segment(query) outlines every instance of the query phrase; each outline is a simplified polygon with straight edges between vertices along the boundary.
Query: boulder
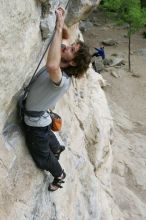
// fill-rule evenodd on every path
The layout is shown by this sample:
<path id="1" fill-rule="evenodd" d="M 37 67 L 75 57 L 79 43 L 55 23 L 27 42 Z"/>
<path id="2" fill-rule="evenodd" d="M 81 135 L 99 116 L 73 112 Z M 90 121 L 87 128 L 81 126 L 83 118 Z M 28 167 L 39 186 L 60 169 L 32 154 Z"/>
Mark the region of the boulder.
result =
<path id="1" fill-rule="evenodd" d="M 139 48 L 141 49 L 137 49 L 135 52 L 134 50 L 134 54 L 141 56 L 142 56 L 146 57 L 146 48 Z"/>
<path id="2" fill-rule="evenodd" d="M 113 46 L 118 44 L 118 42 L 114 40 L 110 39 L 105 39 L 107 40 L 103 40 L 102 43 L 103 45 L 108 46 Z"/>
<path id="3" fill-rule="evenodd" d="M 79 27 L 79 29 L 83 32 L 87 31 L 87 30 L 93 26 L 93 25 L 90 21 L 86 22 L 82 22 L 84 21 L 80 22 Z"/>
<path id="4" fill-rule="evenodd" d="M 118 78 L 119 76 L 113 69 L 110 73 L 113 77 Z"/>
<path id="5" fill-rule="evenodd" d="M 93 61 L 92 65 L 94 70 L 99 73 L 103 70 L 104 70 L 104 65 L 102 60 L 98 59 L 94 60 L 96 61 Z"/>
<path id="6" fill-rule="evenodd" d="M 118 66 L 125 65 L 125 60 L 123 58 L 119 57 L 113 57 L 112 60 L 112 64 L 111 62 L 110 66 Z"/>
<path id="7" fill-rule="evenodd" d="M 110 58 L 106 58 L 103 60 L 103 64 L 106 66 L 110 66 L 112 63 L 112 59 Z"/>

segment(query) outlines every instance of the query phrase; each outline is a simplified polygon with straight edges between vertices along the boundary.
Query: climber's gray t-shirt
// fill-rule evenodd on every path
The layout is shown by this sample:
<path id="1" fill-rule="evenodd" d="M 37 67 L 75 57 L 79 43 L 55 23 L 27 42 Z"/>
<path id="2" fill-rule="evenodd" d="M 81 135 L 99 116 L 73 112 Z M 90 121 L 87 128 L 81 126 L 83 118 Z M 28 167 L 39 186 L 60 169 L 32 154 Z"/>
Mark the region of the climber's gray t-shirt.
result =
<path id="1" fill-rule="evenodd" d="M 64 72 L 62 73 L 62 77 L 61 82 L 59 85 L 53 84 L 55 83 L 51 80 L 49 75 L 45 67 L 43 67 L 38 73 L 36 77 L 38 78 L 33 82 L 33 83 L 27 97 L 26 104 L 26 110 L 31 111 L 45 111 L 45 113 L 40 117 L 30 117 L 25 115 L 24 120 L 27 125 L 37 127 L 43 127 L 48 125 L 51 123 L 51 119 L 49 113 L 46 111 L 49 109 L 53 109 L 55 106 L 57 102 L 65 93 L 68 90 L 71 83 L 71 78 Z"/>

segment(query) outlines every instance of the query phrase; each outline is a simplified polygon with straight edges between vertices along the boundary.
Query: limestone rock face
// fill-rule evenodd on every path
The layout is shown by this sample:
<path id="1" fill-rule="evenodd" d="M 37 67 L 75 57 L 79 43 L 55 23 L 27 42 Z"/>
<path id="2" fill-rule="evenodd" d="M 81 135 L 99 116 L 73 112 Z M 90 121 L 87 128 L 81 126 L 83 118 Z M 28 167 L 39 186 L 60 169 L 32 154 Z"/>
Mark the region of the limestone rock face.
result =
<path id="1" fill-rule="evenodd" d="M 70 1 L 72 0 L 65 0 L 61 1 L 60 0 L 58 4 L 58 1 L 40 0 L 40 2 L 42 5 L 42 14 L 40 26 L 41 27 L 42 37 L 44 39 L 48 38 L 48 34 L 49 35 L 53 32 L 54 26 L 54 22 L 56 18 L 55 15 L 55 10 L 58 6 L 59 4 L 67 10 L 68 12 L 66 18 L 66 23 L 68 26 L 72 26 L 74 24 L 78 23 L 80 20 L 85 18 L 90 14 L 94 7 L 98 5 L 100 1 L 101 0 L 83 0 L 85 1 L 80 0 L 76 0 Z"/>
<path id="2" fill-rule="evenodd" d="M 70 8 L 69 6 L 68 14 L 66 20 L 67 24 L 70 26 L 74 24 L 87 17 L 91 12 L 94 8 L 95 6 L 99 4 L 100 0 L 73 0 L 75 1 L 70 1 L 69 4 Z"/>
<path id="3" fill-rule="evenodd" d="M 63 189 L 53 193 L 47 192 L 48 183 L 53 180 L 50 174 L 41 171 L 36 168 L 30 156 L 24 141 L 23 134 L 15 118 L 16 108 L 16 102 L 18 94 L 24 83 L 32 74 L 39 60 L 44 45 L 42 41 L 40 27 L 42 6 L 39 1 L 32 0 L 28 1 L 23 0 L 9 0 L 7 1 L 1 1 L 0 14 L 1 23 L 0 26 L 0 63 L 1 67 L 0 82 L 1 85 L 0 90 L 1 109 L 0 116 L 0 183 L 0 215 L 1 219 L 9 220 L 16 219 L 22 220 L 27 219 L 32 220 L 90 220 L 88 219 L 108 220 L 113 219 L 111 210 L 114 205 L 110 189 L 111 185 L 111 181 L 110 176 L 111 172 L 112 156 L 111 146 L 112 138 L 112 120 L 104 93 L 100 86 L 101 77 L 90 68 L 84 78 L 78 81 L 73 80 L 71 89 L 64 97 L 56 107 L 56 111 L 62 116 L 64 123 L 63 128 L 59 135 L 61 136 L 66 146 L 66 150 L 61 156 L 61 163 L 67 174 L 66 182 Z M 120 211 L 115 206 L 114 215 L 120 216 Z M 57 4 L 57 1 L 49 1 L 50 5 Z M 72 36 L 76 36 L 74 32 Z M 61 1 L 65 4 L 67 2 Z M 80 31 L 76 29 L 77 33 Z"/>
<path id="4" fill-rule="evenodd" d="M 11 102 L 12 98 L 17 91 L 21 88 L 26 78 L 28 77 L 29 73 L 33 71 L 38 61 L 39 52 L 40 52 L 42 44 L 40 30 L 39 26 L 40 22 L 41 9 L 39 3 L 33 0 L 29 1 L 23 1 L 16 0 L 12 1 L 1 1 L 0 6 L 0 18 L 1 22 L 0 27 L 0 48 L 1 46 L 0 55 L 0 64 L 1 68 L 0 79 L 0 87 L 1 91 L 0 100 L 1 105 L 0 120 L 0 131 L 2 132 L 3 127 L 7 119 L 9 113 L 12 111 L 13 105 Z"/>

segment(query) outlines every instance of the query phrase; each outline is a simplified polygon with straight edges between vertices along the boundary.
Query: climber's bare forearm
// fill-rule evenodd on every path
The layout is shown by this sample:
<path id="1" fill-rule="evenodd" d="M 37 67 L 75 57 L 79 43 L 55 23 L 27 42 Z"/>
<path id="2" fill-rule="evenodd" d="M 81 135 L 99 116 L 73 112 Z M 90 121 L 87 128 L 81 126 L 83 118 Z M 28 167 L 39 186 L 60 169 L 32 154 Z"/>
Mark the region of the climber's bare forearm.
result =
<path id="1" fill-rule="evenodd" d="M 60 8 L 56 10 L 57 19 L 55 33 L 49 49 L 48 52 L 47 62 L 46 65 L 48 72 L 48 73 L 53 81 L 56 83 L 58 83 L 61 79 L 62 75 L 61 74 L 60 66 L 61 54 L 61 50 L 62 34 L 64 23 L 64 17 L 63 13 L 62 8 Z"/>
<path id="2" fill-rule="evenodd" d="M 48 67 L 46 68 L 52 68 L 50 67 L 59 68 L 60 64 L 61 55 L 61 51 L 60 47 L 62 40 L 62 29 L 60 28 L 61 29 L 57 29 L 55 32 L 55 34 L 50 46 L 48 53 L 47 62 L 46 66 Z"/>

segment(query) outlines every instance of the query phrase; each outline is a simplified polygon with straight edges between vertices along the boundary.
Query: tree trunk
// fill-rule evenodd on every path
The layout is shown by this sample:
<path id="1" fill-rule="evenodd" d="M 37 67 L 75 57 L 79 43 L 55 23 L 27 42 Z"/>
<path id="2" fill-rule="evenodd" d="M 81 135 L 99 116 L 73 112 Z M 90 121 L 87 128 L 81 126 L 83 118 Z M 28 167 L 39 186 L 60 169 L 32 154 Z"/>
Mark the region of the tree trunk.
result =
<path id="1" fill-rule="evenodd" d="M 129 24 L 129 28 L 128 39 L 128 62 L 129 72 L 131 72 L 131 55 L 130 57 L 131 51 L 131 24 Z"/>
<path id="2" fill-rule="evenodd" d="M 128 39 L 128 64 L 129 70 L 131 73 L 131 55 L 130 57 L 131 49 L 131 34 L 129 34 Z"/>

